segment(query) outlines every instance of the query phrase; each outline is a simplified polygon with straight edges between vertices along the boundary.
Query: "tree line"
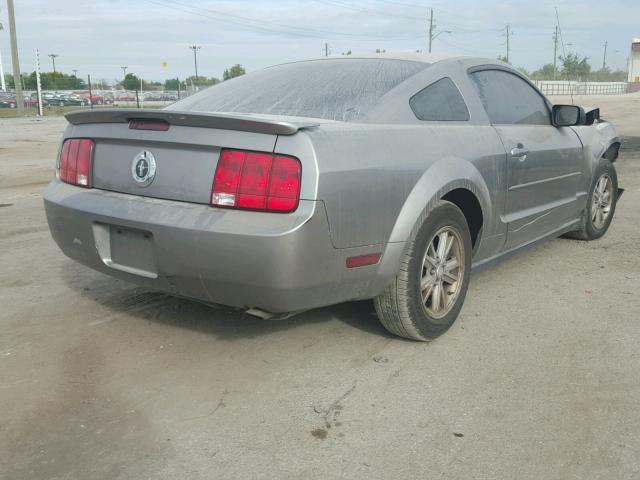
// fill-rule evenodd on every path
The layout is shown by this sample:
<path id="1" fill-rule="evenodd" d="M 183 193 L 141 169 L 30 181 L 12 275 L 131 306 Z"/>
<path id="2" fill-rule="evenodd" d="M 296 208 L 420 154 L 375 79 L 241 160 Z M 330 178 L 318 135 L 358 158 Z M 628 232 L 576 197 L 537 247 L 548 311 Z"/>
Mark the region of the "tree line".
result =
<path id="1" fill-rule="evenodd" d="M 215 77 L 191 76 L 181 80 L 177 79 L 169 79 L 164 82 L 150 81 L 142 79 L 133 73 L 127 73 L 123 80 L 116 82 L 114 86 L 127 90 L 139 90 L 142 85 L 142 90 L 184 90 L 195 87 L 207 87 L 247 73 L 242 65 L 237 64 L 224 70 L 222 80 Z M 88 88 L 87 82 L 73 74 L 68 74 L 61 72 L 44 72 L 40 73 L 41 81 L 42 90 L 83 90 Z M 23 88 L 27 90 L 37 90 L 36 71 L 29 74 L 22 74 L 22 80 Z M 14 78 L 12 74 L 6 72 L 5 79 L 8 90 L 15 88 Z"/>
<path id="2" fill-rule="evenodd" d="M 612 70 L 608 67 L 593 70 L 586 57 L 581 57 L 574 53 L 570 53 L 565 56 L 558 57 L 558 65 L 546 64 L 537 70 L 529 71 L 521 66 L 518 70 L 533 80 L 567 80 L 609 82 L 621 82 L 627 80 L 627 72 L 622 70 Z M 114 84 L 126 90 L 139 90 L 142 86 L 142 90 L 185 90 L 195 87 L 200 88 L 210 86 L 246 73 L 244 67 L 238 63 L 224 70 L 222 78 L 191 75 L 184 79 L 169 79 L 163 82 L 149 81 L 142 79 L 133 73 L 128 73 L 123 80 Z M 78 77 L 60 72 L 43 72 L 41 76 L 41 85 L 44 90 L 78 90 L 87 88 L 86 80 Z M 26 90 L 36 90 L 36 73 L 23 74 L 23 85 Z M 7 88 L 14 89 L 13 76 L 7 72 L 5 76 Z M 506 61 L 505 57 L 498 57 L 499 60 Z M 348 51 L 345 55 L 351 55 L 351 51 Z M 377 53 L 386 51 L 378 49 Z"/>
<path id="3" fill-rule="evenodd" d="M 605 82 L 622 82 L 627 81 L 628 75 L 626 71 L 620 70 L 612 70 L 607 66 L 594 71 L 588 61 L 588 57 L 581 57 L 574 53 L 570 53 L 565 56 L 558 56 L 559 63 L 555 66 L 552 64 L 546 64 L 537 70 L 529 71 L 522 67 L 517 69 L 528 77 L 533 80 L 563 80 L 582 81 Z M 506 62 L 506 58 L 502 57 L 498 57 L 498 59 Z"/>

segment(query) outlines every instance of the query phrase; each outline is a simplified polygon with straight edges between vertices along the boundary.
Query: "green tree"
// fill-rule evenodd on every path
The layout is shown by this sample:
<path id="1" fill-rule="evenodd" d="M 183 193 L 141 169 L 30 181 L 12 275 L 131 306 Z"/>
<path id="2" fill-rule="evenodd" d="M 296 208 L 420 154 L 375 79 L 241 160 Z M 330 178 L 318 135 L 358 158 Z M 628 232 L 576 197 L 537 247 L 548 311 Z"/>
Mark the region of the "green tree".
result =
<path id="1" fill-rule="evenodd" d="M 190 76 L 185 79 L 183 83 L 188 86 L 192 85 L 196 87 L 206 87 L 220 83 L 220 79 L 213 77 L 209 78 L 202 76 L 194 77 L 196 76 Z M 175 89 L 177 90 L 177 85 Z"/>
<path id="2" fill-rule="evenodd" d="M 553 80 L 556 75 L 557 77 L 557 70 L 554 76 L 554 64 L 544 64 L 540 69 L 536 70 L 531 73 L 531 78 L 534 80 Z"/>
<path id="3" fill-rule="evenodd" d="M 169 79 L 165 81 L 164 86 L 165 90 L 185 90 L 186 86 L 185 82 L 183 81 L 178 81 L 180 80 L 176 78 L 174 79 Z"/>
<path id="4" fill-rule="evenodd" d="M 497 60 L 510 64 L 510 62 L 508 60 L 506 56 L 499 56 L 498 55 Z"/>
<path id="5" fill-rule="evenodd" d="M 132 73 L 128 73 L 121 82 L 122 87 L 126 90 L 139 90 L 141 85 L 140 80 L 136 75 Z"/>
<path id="6" fill-rule="evenodd" d="M 225 81 L 245 74 L 246 72 L 244 68 L 240 64 L 236 64 L 223 72 L 223 80 Z"/>
<path id="7" fill-rule="evenodd" d="M 5 76 L 4 74 L 7 89 L 11 89 L 15 88 L 13 75 L 9 73 L 5 73 Z"/>
<path id="8" fill-rule="evenodd" d="M 66 90 L 83 89 L 86 87 L 85 82 L 74 75 L 71 75 L 60 72 L 44 72 L 40 74 L 41 80 L 41 86 L 43 90 Z M 36 72 L 33 72 L 27 76 L 24 76 L 24 87 L 28 90 L 35 90 L 37 87 L 37 81 Z"/>
<path id="9" fill-rule="evenodd" d="M 589 81 L 606 82 L 617 82 L 626 81 L 628 77 L 627 72 L 618 70 L 616 71 L 612 71 L 607 67 L 603 68 L 596 71 L 591 72 L 589 76 Z"/>
<path id="10" fill-rule="evenodd" d="M 574 53 L 569 53 L 568 55 L 559 57 L 562 63 L 561 75 L 563 79 L 570 80 L 587 80 L 591 71 L 591 67 L 586 56 L 581 58 L 576 54 Z"/>

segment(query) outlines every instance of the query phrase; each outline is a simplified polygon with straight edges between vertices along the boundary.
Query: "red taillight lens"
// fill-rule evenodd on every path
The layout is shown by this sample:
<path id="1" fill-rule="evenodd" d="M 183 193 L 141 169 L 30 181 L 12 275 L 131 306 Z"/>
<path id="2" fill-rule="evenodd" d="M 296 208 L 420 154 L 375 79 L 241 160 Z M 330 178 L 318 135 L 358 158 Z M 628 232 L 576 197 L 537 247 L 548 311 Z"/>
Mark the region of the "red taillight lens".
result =
<path id="1" fill-rule="evenodd" d="M 297 158 L 266 153 L 222 149 L 214 179 L 211 200 L 213 206 L 277 212 L 292 212 L 297 208 L 299 200 L 301 180 L 301 164 Z"/>
<path id="2" fill-rule="evenodd" d="M 64 142 L 61 152 L 59 164 L 59 178 L 64 182 L 84 187 L 90 187 L 91 181 L 91 169 L 94 141 L 90 139 L 69 139 Z"/>

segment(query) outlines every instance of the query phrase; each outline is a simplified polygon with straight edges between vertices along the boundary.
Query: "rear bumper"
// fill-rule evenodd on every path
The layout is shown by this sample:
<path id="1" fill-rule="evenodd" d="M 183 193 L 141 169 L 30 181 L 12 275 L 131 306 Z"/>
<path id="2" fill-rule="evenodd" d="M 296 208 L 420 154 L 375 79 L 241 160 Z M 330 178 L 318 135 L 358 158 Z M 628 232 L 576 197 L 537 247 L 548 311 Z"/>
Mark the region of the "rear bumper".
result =
<path id="1" fill-rule="evenodd" d="M 274 313 L 293 312 L 358 299 L 370 298 L 380 293 L 396 273 L 396 266 L 404 244 L 376 245 L 346 249 L 335 249 L 331 243 L 326 213 L 322 202 L 302 200 L 296 212 L 287 215 L 217 209 L 205 205 L 171 201 L 76 187 L 54 180 L 47 188 L 44 195 L 46 215 L 53 238 L 67 256 L 91 268 L 150 288 L 214 303 L 243 308 L 258 308 Z M 144 270 L 128 266 L 109 256 L 110 229 L 127 229 L 144 233 L 146 240 L 131 249 L 135 254 L 147 258 L 152 267 Z M 383 261 L 378 265 L 347 270 L 345 263 L 347 257 L 384 251 Z"/>

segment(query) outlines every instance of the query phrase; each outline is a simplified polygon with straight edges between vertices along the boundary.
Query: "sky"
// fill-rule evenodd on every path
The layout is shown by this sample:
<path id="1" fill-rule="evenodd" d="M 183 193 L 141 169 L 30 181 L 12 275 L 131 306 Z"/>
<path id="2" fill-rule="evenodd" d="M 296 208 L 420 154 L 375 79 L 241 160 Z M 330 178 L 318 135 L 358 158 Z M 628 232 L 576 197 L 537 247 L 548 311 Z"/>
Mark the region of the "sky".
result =
<path id="1" fill-rule="evenodd" d="M 239 62 L 249 71 L 288 61 L 324 56 L 326 42 L 332 55 L 350 51 L 354 54 L 374 53 L 377 48 L 400 52 L 426 51 L 430 8 L 433 8 L 437 37 L 433 43 L 432 52 L 479 56 L 491 58 L 506 54 L 506 24 L 510 25 L 510 60 L 515 66 L 533 70 L 553 61 L 553 33 L 558 9 L 565 52 L 587 56 L 596 69 L 602 66 L 604 43 L 608 42 L 607 64 L 614 69 L 626 69 L 631 39 L 640 36 L 640 3 L 636 0 L 515 0 L 509 1 L 373 0 L 14 0 L 21 71 L 28 72 L 35 70 L 35 48 L 40 50 L 42 71 L 52 71 L 50 54 L 57 54 L 56 70 L 70 73 L 75 68 L 80 76 L 111 82 L 123 78 L 122 66 L 127 66 L 127 71 L 149 80 L 186 77 L 194 73 L 193 53 L 189 45 L 198 45 L 198 72 L 200 76 L 221 77 L 224 69 Z M 5 72 L 12 72 L 6 2 L 0 0 L 0 22 L 6 27 L 0 34 L 0 46 Z"/>

